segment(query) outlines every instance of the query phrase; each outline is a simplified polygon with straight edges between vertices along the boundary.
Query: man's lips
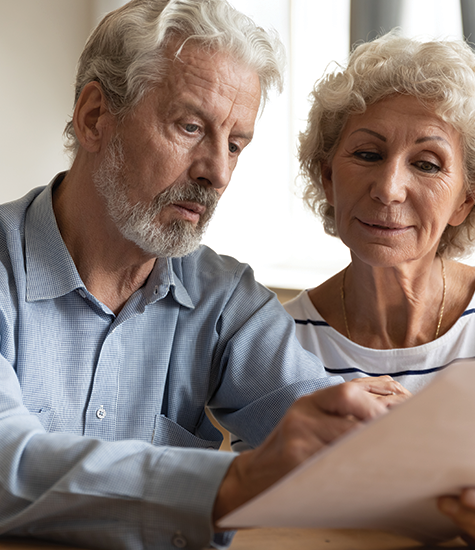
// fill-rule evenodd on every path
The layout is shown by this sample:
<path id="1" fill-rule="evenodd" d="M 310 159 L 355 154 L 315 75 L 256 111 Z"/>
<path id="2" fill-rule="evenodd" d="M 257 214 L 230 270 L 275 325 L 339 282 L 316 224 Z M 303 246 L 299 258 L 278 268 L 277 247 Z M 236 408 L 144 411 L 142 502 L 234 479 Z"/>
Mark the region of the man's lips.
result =
<path id="1" fill-rule="evenodd" d="M 182 218 L 192 222 L 197 223 L 206 210 L 205 206 L 197 203 L 191 202 L 178 202 L 170 205 L 177 211 L 178 211 Z"/>

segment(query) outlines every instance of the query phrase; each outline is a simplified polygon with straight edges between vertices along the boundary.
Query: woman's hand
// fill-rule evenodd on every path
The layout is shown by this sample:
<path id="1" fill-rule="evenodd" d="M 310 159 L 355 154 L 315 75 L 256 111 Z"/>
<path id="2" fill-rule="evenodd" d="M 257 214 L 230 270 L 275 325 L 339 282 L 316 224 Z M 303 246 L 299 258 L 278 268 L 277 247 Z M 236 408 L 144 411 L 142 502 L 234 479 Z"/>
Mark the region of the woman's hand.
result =
<path id="1" fill-rule="evenodd" d="M 398 382 L 388 375 L 383 375 L 385 376 L 357 378 L 353 379 L 350 383 L 358 384 L 364 390 L 379 397 L 385 405 L 389 408 L 406 400 L 407 398 L 412 396 L 412 394 Z"/>
<path id="2" fill-rule="evenodd" d="M 463 490 L 459 497 L 451 496 L 443 496 L 438 499 L 438 507 L 440 511 L 452 519 L 454 523 L 464 530 L 468 534 L 462 538 L 471 546 L 475 546 L 475 488 L 468 488 Z"/>

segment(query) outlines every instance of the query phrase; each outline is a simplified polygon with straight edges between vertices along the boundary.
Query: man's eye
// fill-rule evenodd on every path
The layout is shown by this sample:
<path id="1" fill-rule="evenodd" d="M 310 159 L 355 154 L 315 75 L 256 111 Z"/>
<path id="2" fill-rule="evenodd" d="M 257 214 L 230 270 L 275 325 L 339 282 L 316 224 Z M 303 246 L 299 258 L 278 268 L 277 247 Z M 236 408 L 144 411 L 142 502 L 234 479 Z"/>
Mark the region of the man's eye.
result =
<path id="1" fill-rule="evenodd" d="M 199 127 L 198 125 L 194 124 L 186 124 L 185 126 L 185 130 L 190 133 L 194 133 L 198 131 Z"/>
<path id="2" fill-rule="evenodd" d="M 229 150 L 231 153 L 235 153 L 239 151 L 239 149 L 237 145 L 233 143 L 229 143 Z"/>
<path id="3" fill-rule="evenodd" d="M 362 151 L 358 151 L 354 153 L 355 156 L 360 159 L 369 162 L 374 162 L 378 161 L 382 158 L 380 154 L 375 152 Z"/>
<path id="4" fill-rule="evenodd" d="M 428 173 L 437 173 L 440 169 L 440 167 L 431 162 L 427 161 L 419 161 L 414 164 L 422 171 Z"/>

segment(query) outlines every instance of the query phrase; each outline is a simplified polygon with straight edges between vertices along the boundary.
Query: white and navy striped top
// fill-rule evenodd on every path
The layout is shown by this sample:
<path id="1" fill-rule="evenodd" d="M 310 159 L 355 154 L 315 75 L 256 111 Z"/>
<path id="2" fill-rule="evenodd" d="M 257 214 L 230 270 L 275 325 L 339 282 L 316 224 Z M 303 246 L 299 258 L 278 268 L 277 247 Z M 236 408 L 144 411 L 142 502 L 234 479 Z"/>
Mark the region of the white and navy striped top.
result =
<path id="1" fill-rule="evenodd" d="M 294 299 L 283 306 L 295 320 L 297 336 L 303 347 L 317 355 L 322 361 L 329 376 L 339 375 L 348 380 L 359 377 L 389 374 L 412 392 L 416 392 L 429 382 L 437 373 L 458 359 L 475 357 L 475 297 L 472 297 L 471 302 L 460 318 L 450 330 L 436 340 L 416 347 L 384 350 L 367 348 L 354 343 L 334 329 L 323 319 L 310 300 L 306 290 Z"/>

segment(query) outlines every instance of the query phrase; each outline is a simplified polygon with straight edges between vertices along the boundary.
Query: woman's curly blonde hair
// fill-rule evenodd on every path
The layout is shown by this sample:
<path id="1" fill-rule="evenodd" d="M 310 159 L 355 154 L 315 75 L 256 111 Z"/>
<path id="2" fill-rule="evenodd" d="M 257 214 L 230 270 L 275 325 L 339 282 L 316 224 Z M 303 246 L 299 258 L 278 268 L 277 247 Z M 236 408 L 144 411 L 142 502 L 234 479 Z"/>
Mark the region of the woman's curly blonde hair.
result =
<path id="1" fill-rule="evenodd" d="M 304 181 L 304 200 L 313 212 L 321 217 L 326 233 L 337 237 L 334 208 L 326 200 L 321 175 L 321 164 L 330 162 L 338 145 L 342 131 L 350 115 L 363 113 L 368 106 L 392 94 L 404 94 L 414 96 L 424 105 L 430 106 L 440 118 L 453 126 L 461 135 L 463 147 L 464 171 L 467 193 L 475 193 L 475 54 L 466 43 L 459 41 L 436 41 L 422 42 L 400 36 L 393 32 L 372 41 L 357 46 L 350 56 L 347 67 L 325 76 L 317 82 L 311 95 L 312 101 L 306 130 L 300 134 L 299 158 L 301 175 Z M 474 246 L 475 209 L 473 208 L 461 226 L 447 226 L 440 240 L 438 253 L 446 257 L 462 257 L 471 253 Z"/>

